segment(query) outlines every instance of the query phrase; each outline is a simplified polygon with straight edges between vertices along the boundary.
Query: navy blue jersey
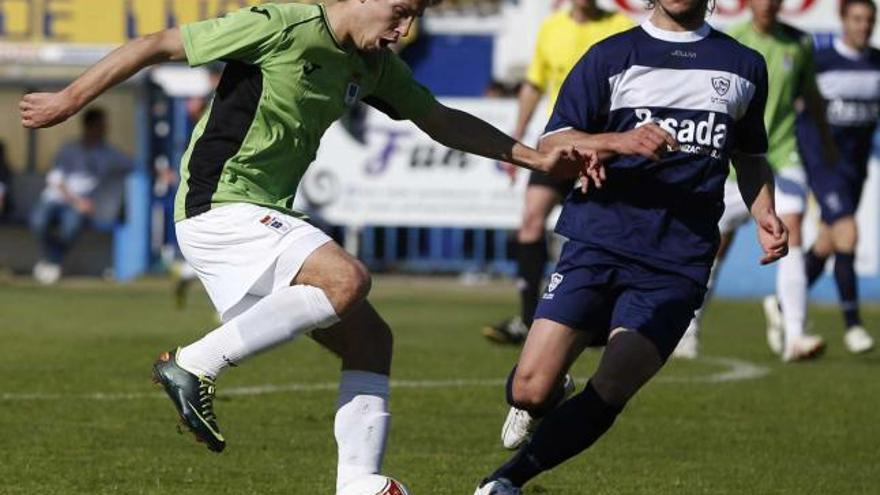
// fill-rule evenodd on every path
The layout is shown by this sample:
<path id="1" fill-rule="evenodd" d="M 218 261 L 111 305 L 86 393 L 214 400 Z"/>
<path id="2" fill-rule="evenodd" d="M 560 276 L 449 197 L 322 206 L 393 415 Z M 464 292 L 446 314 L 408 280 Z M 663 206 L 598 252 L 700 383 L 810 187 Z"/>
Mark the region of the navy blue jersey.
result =
<path id="1" fill-rule="evenodd" d="M 819 90 L 827 102 L 827 120 L 842 159 L 840 174 L 864 177 L 880 110 L 880 51 L 873 48 L 860 52 L 848 47 L 837 38 L 831 45 L 815 49 L 815 63 Z M 799 116 L 799 144 L 808 168 L 813 164 L 824 167 L 821 145 L 818 132 L 805 112 Z"/>
<path id="2" fill-rule="evenodd" d="M 592 189 L 586 197 L 578 189 L 568 196 L 556 229 L 559 234 L 665 271 L 671 271 L 705 283 L 717 249 L 718 239 L 717 223 L 723 211 L 723 185 L 728 173 L 728 162 L 731 151 L 760 156 L 767 152 L 767 137 L 763 119 L 767 93 L 767 69 L 761 55 L 707 25 L 694 32 L 667 32 L 647 23 L 595 44 L 570 72 L 563 86 L 544 135 L 572 128 L 589 133 L 624 132 L 653 121 L 675 136 L 682 149 L 664 155 L 658 163 L 638 156 L 620 156 L 607 162 L 608 179 L 603 189 Z"/>

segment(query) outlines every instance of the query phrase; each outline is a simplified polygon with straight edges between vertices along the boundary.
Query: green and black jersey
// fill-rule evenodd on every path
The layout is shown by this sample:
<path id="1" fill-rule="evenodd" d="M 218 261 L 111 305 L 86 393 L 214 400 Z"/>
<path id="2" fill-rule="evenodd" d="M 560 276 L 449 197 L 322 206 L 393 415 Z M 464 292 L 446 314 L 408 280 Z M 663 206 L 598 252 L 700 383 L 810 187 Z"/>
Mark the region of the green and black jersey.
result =
<path id="1" fill-rule="evenodd" d="M 341 47 L 331 30 L 323 6 L 296 4 L 266 4 L 240 10 L 224 17 L 181 26 L 188 64 L 195 67 L 218 59 L 227 63 L 210 108 L 197 124 L 181 164 L 181 184 L 175 201 L 175 220 L 179 221 L 207 211 L 217 204 L 244 202 L 271 207 L 296 216 L 303 216 L 291 209 L 300 179 L 314 158 L 324 131 L 351 106 L 362 100 L 396 119 L 419 119 L 436 103 L 430 92 L 414 80 L 408 67 L 388 49 L 368 53 Z"/>

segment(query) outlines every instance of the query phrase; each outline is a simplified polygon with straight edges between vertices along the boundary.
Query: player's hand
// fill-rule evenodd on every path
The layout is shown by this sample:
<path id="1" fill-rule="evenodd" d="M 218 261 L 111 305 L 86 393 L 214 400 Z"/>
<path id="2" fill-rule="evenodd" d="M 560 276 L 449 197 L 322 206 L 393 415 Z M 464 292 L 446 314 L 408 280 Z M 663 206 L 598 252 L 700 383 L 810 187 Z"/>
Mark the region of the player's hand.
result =
<path id="1" fill-rule="evenodd" d="M 22 125 L 27 128 L 40 128 L 51 127 L 64 121 L 77 112 L 73 101 L 63 92 L 55 93 L 31 93 L 24 95 L 19 104 L 21 121 Z"/>
<path id="2" fill-rule="evenodd" d="M 788 231 L 781 219 L 773 212 L 769 212 L 757 218 L 758 234 L 758 239 L 765 255 L 759 260 L 762 265 L 773 263 L 788 254 Z"/>
<path id="3" fill-rule="evenodd" d="M 599 160 L 598 154 L 592 150 L 580 150 L 573 146 L 558 146 L 548 152 L 544 153 L 536 169 L 556 177 L 564 178 L 585 177 L 590 178 L 599 188 L 604 181 L 605 174 L 603 166 Z"/>
<path id="4" fill-rule="evenodd" d="M 73 200 L 72 206 L 80 213 L 86 216 L 92 216 L 95 212 L 95 204 L 93 200 L 86 198 L 79 197 Z"/>
<path id="5" fill-rule="evenodd" d="M 519 167 L 510 163 L 504 162 L 500 162 L 501 167 L 510 180 L 511 187 L 515 184 L 518 171 Z"/>
<path id="6" fill-rule="evenodd" d="M 574 150 L 579 153 L 584 161 L 585 167 L 579 177 L 580 189 L 583 194 L 587 194 L 591 184 L 598 189 L 602 188 L 606 179 L 606 171 L 604 165 L 601 161 L 597 152 L 593 150 Z"/>
<path id="7" fill-rule="evenodd" d="M 655 123 L 648 123 L 632 130 L 617 134 L 610 144 L 611 149 L 620 155 L 638 155 L 658 162 L 661 156 L 668 151 L 678 150 L 678 143 L 672 135 Z"/>

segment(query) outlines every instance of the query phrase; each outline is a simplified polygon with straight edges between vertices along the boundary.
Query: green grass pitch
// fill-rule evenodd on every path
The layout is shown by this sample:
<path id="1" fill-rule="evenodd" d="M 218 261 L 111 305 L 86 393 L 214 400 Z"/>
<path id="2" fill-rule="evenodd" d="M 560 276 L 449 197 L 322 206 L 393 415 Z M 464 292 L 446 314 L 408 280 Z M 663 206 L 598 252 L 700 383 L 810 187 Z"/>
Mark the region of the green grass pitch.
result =
<path id="1" fill-rule="evenodd" d="M 221 377 L 216 409 L 229 444 L 220 456 L 176 432 L 173 407 L 149 381 L 151 363 L 159 352 L 198 337 L 212 326 L 211 306 L 202 292 L 194 290 L 189 310 L 174 311 L 165 281 L 149 280 L 129 285 L 74 281 L 47 290 L 21 281 L 0 282 L 0 494 L 332 494 L 336 457 L 332 429 L 338 363 L 307 338 L 260 356 Z M 820 361 L 785 366 L 770 355 L 764 342 L 762 314 L 756 302 L 716 302 L 707 313 L 702 351 L 706 358 L 693 362 L 673 362 L 631 402 L 610 433 L 586 453 L 535 480 L 526 494 L 880 494 L 880 354 L 852 357 L 842 350 L 842 320 L 834 307 L 812 308 L 813 329 L 829 339 L 829 351 Z M 394 379 L 409 381 L 392 391 L 393 424 L 385 471 L 403 480 L 415 495 L 472 494 L 475 483 L 508 456 L 497 437 L 506 409 L 500 383 L 515 360 L 519 349 L 489 345 L 479 334 L 481 324 L 501 319 L 515 309 L 515 295 L 508 285 L 461 287 L 451 281 L 377 277 L 371 299 L 396 331 Z M 764 376 L 722 382 L 712 381 L 737 363 Z M 581 386 L 597 360 L 595 352 L 584 355 L 574 370 Z M 866 324 L 880 338 L 880 308 L 866 308 Z"/>

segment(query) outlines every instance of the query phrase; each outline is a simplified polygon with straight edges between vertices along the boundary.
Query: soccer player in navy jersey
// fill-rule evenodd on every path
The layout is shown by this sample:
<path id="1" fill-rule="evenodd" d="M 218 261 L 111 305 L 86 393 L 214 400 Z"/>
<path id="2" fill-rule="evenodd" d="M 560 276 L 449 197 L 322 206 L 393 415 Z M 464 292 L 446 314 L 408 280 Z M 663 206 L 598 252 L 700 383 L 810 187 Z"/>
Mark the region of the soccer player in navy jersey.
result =
<path id="1" fill-rule="evenodd" d="M 543 418 L 515 456 L 483 480 L 475 495 L 517 495 L 529 480 L 585 450 L 609 429 L 630 398 L 663 366 L 702 301 L 719 238 L 717 223 L 723 208 L 723 190 L 730 160 L 736 169 L 739 188 L 758 226 L 758 238 L 764 253 L 760 263 L 774 262 L 787 254 L 787 231 L 775 211 L 773 176 L 765 157 L 768 142 L 763 119 L 768 87 L 765 62 L 759 54 L 705 24 L 708 0 L 655 0 L 650 18 L 640 26 L 597 43 L 578 63 L 566 78 L 540 146 L 568 144 L 606 151 L 607 180 L 602 188 L 570 194 L 555 230 L 569 239 L 541 300 L 516 369 L 507 385 L 510 405 Z M 617 134 L 653 122 L 673 135 L 679 144 L 654 160 L 630 155 L 611 156 L 607 143 Z M 581 393 L 561 403 L 561 378 L 585 346 L 606 344 L 597 370 Z"/>
<path id="2" fill-rule="evenodd" d="M 874 340 L 864 328 L 860 316 L 854 264 L 858 234 L 855 213 L 859 205 L 880 109 L 880 51 L 869 46 L 875 22 L 876 6 L 872 0 L 844 0 L 841 4 L 842 36 L 835 39 L 831 46 L 815 49 L 815 64 L 819 89 L 827 102 L 826 113 L 831 132 L 840 154 L 840 160 L 834 164 L 827 164 L 819 144 L 817 125 L 806 113 L 799 115 L 797 129 L 799 146 L 810 186 L 820 205 L 822 221 L 818 238 L 805 256 L 807 283 L 811 286 L 821 274 L 828 258 L 834 254 L 834 274 L 846 327 L 844 342 L 847 350 L 853 353 L 867 352 L 874 347 Z"/>

